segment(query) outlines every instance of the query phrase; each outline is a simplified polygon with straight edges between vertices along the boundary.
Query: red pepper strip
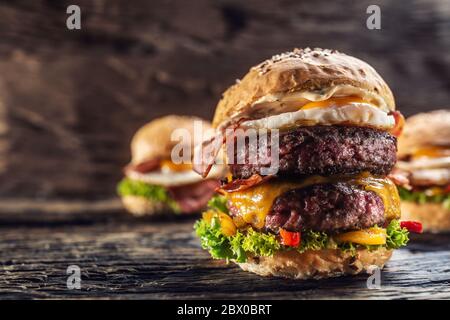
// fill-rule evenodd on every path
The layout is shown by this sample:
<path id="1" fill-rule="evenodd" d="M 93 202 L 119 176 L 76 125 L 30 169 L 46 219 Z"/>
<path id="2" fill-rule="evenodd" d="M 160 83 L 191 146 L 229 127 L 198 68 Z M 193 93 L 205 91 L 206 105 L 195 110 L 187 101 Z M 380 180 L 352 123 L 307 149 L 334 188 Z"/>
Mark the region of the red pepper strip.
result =
<path id="1" fill-rule="evenodd" d="M 405 122 L 405 119 L 403 115 L 398 111 L 394 111 L 390 113 L 393 117 L 394 115 L 395 122 L 395 126 L 390 131 L 390 133 L 396 137 L 399 137 L 401 134 L 402 133 Z"/>
<path id="2" fill-rule="evenodd" d="M 444 189 L 444 193 L 450 193 L 450 185 L 447 185 Z"/>
<path id="3" fill-rule="evenodd" d="M 299 232 L 291 232 L 284 229 L 280 229 L 280 235 L 282 239 L 282 243 L 287 246 L 297 247 L 300 244 L 301 236 Z"/>
<path id="4" fill-rule="evenodd" d="M 423 231 L 422 225 L 420 222 L 414 221 L 401 221 L 400 224 L 401 228 L 406 228 L 409 232 L 416 233 L 422 233 Z"/>

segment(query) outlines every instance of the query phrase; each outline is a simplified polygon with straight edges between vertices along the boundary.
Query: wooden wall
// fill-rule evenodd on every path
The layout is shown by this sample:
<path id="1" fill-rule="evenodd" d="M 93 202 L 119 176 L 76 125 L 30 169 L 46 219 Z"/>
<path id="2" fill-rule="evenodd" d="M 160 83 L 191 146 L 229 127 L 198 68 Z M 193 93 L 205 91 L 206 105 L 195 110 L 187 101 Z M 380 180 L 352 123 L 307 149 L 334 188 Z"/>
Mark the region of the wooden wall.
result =
<path id="1" fill-rule="evenodd" d="M 107 199 L 115 196 L 115 183 L 121 178 L 121 168 L 129 159 L 129 140 L 137 128 L 154 117 L 170 113 L 193 114 L 210 118 L 223 90 L 246 72 L 249 67 L 274 54 L 297 47 L 325 47 L 338 49 L 368 61 L 381 73 L 393 90 L 399 107 L 406 114 L 450 105 L 450 2 L 446 0 L 378 1 L 372 0 L 354 1 L 296 0 L 274 1 L 251 0 L 241 1 L 176 0 L 132 1 L 97 0 L 57 1 L 0 1 L 0 199 Z M 82 9 L 82 31 L 70 31 L 65 28 L 66 6 L 77 3 Z M 366 9 L 369 4 L 380 4 L 382 16 L 382 30 L 366 29 Z"/>

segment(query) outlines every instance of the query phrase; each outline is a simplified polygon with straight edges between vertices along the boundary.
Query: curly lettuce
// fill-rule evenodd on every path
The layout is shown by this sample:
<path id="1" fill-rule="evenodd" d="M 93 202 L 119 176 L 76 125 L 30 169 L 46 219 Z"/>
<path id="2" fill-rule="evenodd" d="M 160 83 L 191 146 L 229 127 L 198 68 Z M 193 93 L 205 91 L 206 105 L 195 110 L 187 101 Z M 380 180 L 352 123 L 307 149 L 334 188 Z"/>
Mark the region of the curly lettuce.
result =
<path id="1" fill-rule="evenodd" d="M 218 195 L 214 195 L 208 202 L 208 208 L 221 212 L 226 213 L 230 212 L 229 211 L 227 205 L 227 201 L 225 197 Z"/>
<path id="2" fill-rule="evenodd" d="M 141 181 L 133 180 L 129 178 L 125 178 L 120 181 L 117 187 L 117 193 L 121 196 L 136 196 L 143 197 L 150 200 L 164 203 L 170 206 L 175 212 L 179 211 L 178 205 L 176 203 L 170 196 L 165 188 L 161 186 L 153 185 L 145 183 Z"/>
<path id="3" fill-rule="evenodd" d="M 281 244 L 278 238 L 275 234 L 260 232 L 251 228 L 241 231 L 237 231 L 235 235 L 231 236 L 225 236 L 221 231 L 219 218 L 215 217 L 209 222 L 203 219 L 196 222 L 194 228 L 196 233 L 200 239 L 202 247 L 210 252 L 211 256 L 216 259 L 220 259 L 233 260 L 241 263 L 247 260 L 248 255 L 259 256 L 273 256 L 275 252 L 282 250 L 298 250 L 300 253 L 308 250 L 337 249 L 355 253 L 357 248 L 364 248 L 370 250 L 374 250 L 383 247 L 390 249 L 396 249 L 406 245 L 408 241 L 408 231 L 400 227 L 400 223 L 396 220 L 392 220 L 386 229 L 387 240 L 385 245 L 377 245 L 367 246 L 351 243 L 336 243 L 333 239 L 333 237 L 322 232 L 317 232 L 309 230 L 301 233 L 301 245 L 297 248 L 288 247 Z"/>
<path id="4" fill-rule="evenodd" d="M 399 187 L 399 194 L 402 200 L 413 202 L 421 204 L 428 203 L 438 203 L 442 204 L 442 206 L 448 210 L 450 210 L 450 193 L 444 194 L 428 195 L 424 193 L 426 192 L 420 191 L 413 191 L 405 189 L 406 188 Z"/>
<path id="5" fill-rule="evenodd" d="M 322 250 L 320 249 L 328 248 L 332 245 L 330 237 L 325 233 L 323 232 L 317 232 L 310 230 L 301 233 L 301 241 L 300 245 L 298 249 L 299 252 L 303 252 L 309 250 Z"/>
<path id="6" fill-rule="evenodd" d="M 233 260 L 239 262 L 245 262 L 249 253 L 256 256 L 272 256 L 276 251 L 280 250 L 281 245 L 273 234 L 266 234 L 249 229 L 244 233 L 239 231 L 233 236 L 225 236 L 221 231 L 219 219 L 215 217 L 209 222 L 203 219 L 196 222 L 194 228 L 201 241 L 201 244 L 204 249 L 208 250 L 212 257 L 216 259 L 220 259 Z"/>
<path id="7" fill-rule="evenodd" d="M 241 252 L 239 248 L 236 243 L 230 244 L 234 241 L 229 237 L 225 236 L 221 231 L 220 223 L 218 218 L 214 217 L 210 223 L 203 219 L 196 222 L 194 226 L 196 233 L 200 238 L 202 247 L 207 250 L 208 250 L 212 257 L 216 259 L 236 260 L 237 261 L 246 260 L 245 252 Z"/>
<path id="8" fill-rule="evenodd" d="M 407 229 L 405 228 L 401 228 L 400 223 L 398 220 L 392 220 L 388 226 L 387 225 L 386 232 L 387 237 L 386 240 L 386 247 L 389 249 L 397 249 L 401 247 L 406 246 L 409 240 L 409 236 L 408 238 L 409 233 Z"/>

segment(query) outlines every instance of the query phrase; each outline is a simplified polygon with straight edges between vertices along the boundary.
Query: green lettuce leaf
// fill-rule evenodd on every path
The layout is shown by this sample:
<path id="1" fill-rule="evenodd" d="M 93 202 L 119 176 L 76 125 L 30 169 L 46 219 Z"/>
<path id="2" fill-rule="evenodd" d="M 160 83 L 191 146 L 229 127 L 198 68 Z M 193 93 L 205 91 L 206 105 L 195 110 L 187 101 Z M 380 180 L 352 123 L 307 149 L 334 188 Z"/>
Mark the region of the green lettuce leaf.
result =
<path id="1" fill-rule="evenodd" d="M 138 196 L 146 198 L 150 200 L 155 201 L 162 202 L 169 205 L 175 212 L 179 212 L 179 208 L 175 201 L 171 198 L 167 191 L 164 187 L 155 185 L 148 184 L 140 181 L 133 180 L 129 178 L 125 178 L 118 183 L 117 191 L 120 196 Z"/>
<path id="2" fill-rule="evenodd" d="M 268 234 L 256 231 L 251 228 L 249 228 L 243 238 L 242 247 L 245 251 L 250 253 L 256 256 L 272 256 L 277 251 L 281 249 L 281 245 L 277 239 L 273 234 Z"/>
<path id="3" fill-rule="evenodd" d="M 219 220 L 216 216 L 210 223 L 203 219 L 197 221 L 194 226 L 195 231 L 197 235 L 200 239 L 202 248 L 208 250 L 211 255 L 214 259 L 224 259 L 228 260 L 245 261 L 247 256 L 242 256 L 241 247 L 240 249 L 239 243 L 234 243 L 232 245 L 229 238 L 222 234 Z"/>
<path id="4" fill-rule="evenodd" d="M 323 232 L 318 232 L 310 230 L 301 233 L 301 241 L 300 245 L 298 249 L 299 252 L 303 252 L 309 250 L 318 250 L 326 248 L 330 248 L 331 244 L 332 245 L 330 237 L 325 233 Z"/>
<path id="5" fill-rule="evenodd" d="M 297 248 L 287 247 L 281 244 L 277 236 L 273 234 L 256 231 L 252 228 L 242 231 L 237 231 L 235 235 L 229 237 L 222 234 L 219 219 L 215 217 L 210 223 L 203 219 L 196 222 L 194 228 L 196 233 L 200 238 L 202 247 L 210 252 L 211 256 L 216 259 L 234 260 L 238 262 L 245 262 L 248 255 L 261 256 L 271 256 L 276 252 L 280 250 L 297 250 L 301 252 L 308 250 L 335 249 L 356 253 L 356 248 L 364 248 L 370 250 L 375 250 L 382 247 L 389 249 L 396 249 L 406 245 L 408 241 L 408 231 L 400 227 L 400 223 L 396 220 L 392 220 L 386 229 L 387 237 L 387 241 L 385 245 L 379 245 L 367 246 L 351 243 L 345 243 L 337 244 L 331 237 L 325 233 L 312 231 L 310 230 L 302 232 L 301 239 L 301 245 Z"/>
<path id="6" fill-rule="evenodd" d="M 386 229 L 387 236 L 386 243 L 386 247 L 389 249 L 397 249 L 403 246 L 406 246 L 409 240 L 408 234 L 409 234 L 408 230 L 405 228 L 401 228 L 400 223 L 398 220 L 392 220 Z"/>
<path id="7" fill-rule="evenodd" d="M 224 213 L 228 213 L 229 211 L 227 205 L 227 201 L 225 197 L 218 195 L 214 195 L 208 202 L 208 207 L 217 211 L 219 211 Z"/>
<path id="8" fill-rule="evenodd" d="M 430 196 L 425 194 L 424 192 L 418 191 L 413 191 L 405 189 L 406 188 L 399 187 L 399 194 L 402 200 L 419 203 L 419 204 L 430 203 L 440 203 L 448 210 L 450 210 L 450 193 L 446 194 L 442 194 Z"/>

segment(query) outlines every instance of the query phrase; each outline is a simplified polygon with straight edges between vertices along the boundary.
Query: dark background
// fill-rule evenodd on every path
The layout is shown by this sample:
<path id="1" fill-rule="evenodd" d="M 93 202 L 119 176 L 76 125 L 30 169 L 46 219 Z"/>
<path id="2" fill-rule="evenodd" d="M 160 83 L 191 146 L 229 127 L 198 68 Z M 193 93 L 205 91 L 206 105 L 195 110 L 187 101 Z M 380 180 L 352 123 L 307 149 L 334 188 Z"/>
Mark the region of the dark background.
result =
<path id="1" fill-rule="evenodd" d="M 33 201 L 87 200 L 112 199 L 115 195 L 115 185 L 121 177 L 121 168 L 129 159 L 129 143 L 134 131 L 152 118 L 171 113 L 192 114 L 210 118 L 223 91 L 253 65 L 272 55 L 298 47 L 320 47 L 337 49 L 365 60 L 377 69 L 393 90 L 399 109 L 408 116 L 418 111 L 449 107 L 450 98 L 450 0 L 378 1 L 301 1 L 297 0 L 281 1 L 210 1 L 204 0 L 178 1 L 116 1 L 108 0 L 86 1 L 29 1 L 0 1 L 0 199 L 0 209 Z M 81 6 L 81 30 L 68 31 L 66 27 L 66 8 L 70 3 Z M 381 30 L 367 30 L 366 25 L 366 7 L 377 3 L 381 8 Z"/>

